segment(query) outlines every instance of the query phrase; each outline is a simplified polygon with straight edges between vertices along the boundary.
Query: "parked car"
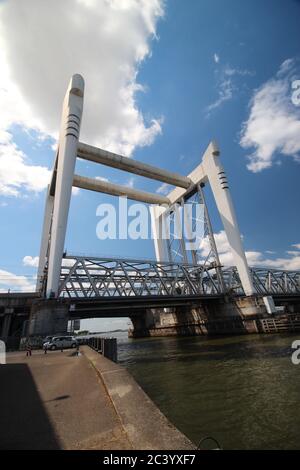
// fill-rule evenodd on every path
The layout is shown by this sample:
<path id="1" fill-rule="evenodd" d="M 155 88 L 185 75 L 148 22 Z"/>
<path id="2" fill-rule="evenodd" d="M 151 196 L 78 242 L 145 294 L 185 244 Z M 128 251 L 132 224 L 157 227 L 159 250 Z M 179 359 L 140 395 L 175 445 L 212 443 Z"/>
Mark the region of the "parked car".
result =
<path id="1" fill-rule="evenodd" d="M 53 337 L 54 336 L 46 336 L 43 341 L 43 345 L 46 343 L 51 342 L 51 341 Z"/>
<path id="2" fill-rule="evenodd" d="M 71 348 L 76 348 L 77 346 L 77 342 L 75 338 L 71 336 L 55 336 L 49 341 L 44 343 L 43 348 L 49 350 L 57 350 Z"/>

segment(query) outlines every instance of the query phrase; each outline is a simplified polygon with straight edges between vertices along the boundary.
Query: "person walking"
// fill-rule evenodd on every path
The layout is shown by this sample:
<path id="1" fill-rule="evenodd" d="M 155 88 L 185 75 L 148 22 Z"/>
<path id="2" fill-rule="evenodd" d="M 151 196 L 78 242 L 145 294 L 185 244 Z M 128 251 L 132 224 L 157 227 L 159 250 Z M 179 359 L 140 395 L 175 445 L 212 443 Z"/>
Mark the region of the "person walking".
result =
<path id="1" fill-rule="evenodd" d="M 26 357 L 32 356 L 32 347 L 29 340 L 26 343 Z"/>

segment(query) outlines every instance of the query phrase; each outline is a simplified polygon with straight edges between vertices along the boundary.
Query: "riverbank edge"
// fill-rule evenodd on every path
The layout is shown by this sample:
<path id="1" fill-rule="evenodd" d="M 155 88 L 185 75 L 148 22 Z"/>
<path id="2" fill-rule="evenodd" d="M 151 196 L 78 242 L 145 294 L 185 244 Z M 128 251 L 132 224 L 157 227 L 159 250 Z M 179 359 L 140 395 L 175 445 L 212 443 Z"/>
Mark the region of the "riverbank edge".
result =
<path id="1" fill-rule="evenodd" d="M 169 421 L 149 397 L 126 369 L 122 366 L 111 361 L 95 351 L 88 346 L 82 346 L 80 350 L 91 364 L 102 381 L 127 436 L 134 450 L 196 450 L 195 445 Z"/>

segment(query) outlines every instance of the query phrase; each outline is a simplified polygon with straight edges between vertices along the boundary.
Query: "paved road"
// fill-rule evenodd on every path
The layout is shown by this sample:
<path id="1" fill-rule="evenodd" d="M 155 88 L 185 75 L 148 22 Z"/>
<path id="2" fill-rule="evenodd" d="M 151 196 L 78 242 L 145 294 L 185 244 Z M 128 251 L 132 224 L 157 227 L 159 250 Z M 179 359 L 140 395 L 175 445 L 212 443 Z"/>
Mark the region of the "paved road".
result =
<path id="1" fill-rule="evenodd" d="M 26 358 L 24 353 L 14 353 L 8 354 L 8 364 L 0 367 L 0 449 L 130 449 L 131 445 L 122 425 L 102 382 L 90 362 L 82 355 L 78 357 L 73 351 L 57 352 L 50 352 L 46 355 L 39 351 L 33 351 L 32 357 Z"/>

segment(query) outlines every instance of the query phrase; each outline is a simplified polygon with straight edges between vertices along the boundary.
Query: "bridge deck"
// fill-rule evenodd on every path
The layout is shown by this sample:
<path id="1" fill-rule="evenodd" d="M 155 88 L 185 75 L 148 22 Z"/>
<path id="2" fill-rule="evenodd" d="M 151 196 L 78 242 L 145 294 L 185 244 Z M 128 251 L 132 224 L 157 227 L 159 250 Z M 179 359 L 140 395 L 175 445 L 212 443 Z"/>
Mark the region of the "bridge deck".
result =
<path id="1" fill-rule="evenodd" d="M 137 315 L 146 309 L 157 308 L 166 308 L 188 306 L 190 307 L 199 305 L 199 302 L 204 300 L 209 301 L 213 301 L 217 299 L 222 299 L 224 295 L 215 295 L 203 296 L 191 295 L 189 296 L 158 296 L 122 297 L 90 299 L 74 299 L 68 301 L 70 304 L 70 315 L 76 317 L 84 318 L 85 317 L 90 318 L 92 313 L 96 317 L 125 317 Z"/>

